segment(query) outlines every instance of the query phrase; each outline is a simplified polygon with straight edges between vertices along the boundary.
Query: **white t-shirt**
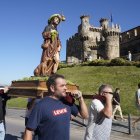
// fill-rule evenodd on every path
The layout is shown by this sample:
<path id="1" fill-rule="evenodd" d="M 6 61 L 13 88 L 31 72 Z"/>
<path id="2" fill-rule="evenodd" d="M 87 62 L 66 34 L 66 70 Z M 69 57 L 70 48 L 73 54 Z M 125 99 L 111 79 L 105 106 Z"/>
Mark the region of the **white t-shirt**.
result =
<path id="1" fill-rule="evenodd" d="M 136 105 L 138 108 L 139 109 L 140 109 L 140 105 L 138 101 L 139 99 L 140 101 L 140 89 L 138 89 L 136 93 Z"/>
<path id="2" fill-rule="evenodd" d="M 89 117 L 88 124 L 86 129 L 85 138 L 84 140 L 109 140 L 110 138 L 111 129 L 112 123 L 112 119 L 110 118 L 106 118 L 101 112 L 104 108 L 104 107 L 103 103 L 99 100 L 98 99 L 94 99 L 91 104 L 89 112 Z"/>
<path id="3" fill-rule="evenodd" d="M 138 99 L 140 99 L 140 89 L 138 89 L 137 92 Z"/>

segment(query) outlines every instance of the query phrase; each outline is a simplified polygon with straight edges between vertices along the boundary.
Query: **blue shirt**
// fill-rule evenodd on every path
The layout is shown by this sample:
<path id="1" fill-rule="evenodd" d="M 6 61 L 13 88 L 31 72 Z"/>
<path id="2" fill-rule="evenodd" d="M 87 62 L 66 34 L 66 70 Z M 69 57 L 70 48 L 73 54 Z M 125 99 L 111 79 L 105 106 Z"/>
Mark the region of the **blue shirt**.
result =
<path id="1" fill-rule="evenodd" d="M 76 105 L 71 105 L 71 106 L 64 104 L 62 101 L 53 99 L 54 98 L 46 97 L 45 98 L 35 105 L 35 106 L 32 111 L 30 116 L 26 127 L 29 129 L 36 130 L 36 129 L 38 130 L 38 134 L 39 140 L 69 140 L 70 118 L 71 114 L 75 115 L 75 117 L 78 113 L 78 111 L 77 107 L 74 106 Z"/>

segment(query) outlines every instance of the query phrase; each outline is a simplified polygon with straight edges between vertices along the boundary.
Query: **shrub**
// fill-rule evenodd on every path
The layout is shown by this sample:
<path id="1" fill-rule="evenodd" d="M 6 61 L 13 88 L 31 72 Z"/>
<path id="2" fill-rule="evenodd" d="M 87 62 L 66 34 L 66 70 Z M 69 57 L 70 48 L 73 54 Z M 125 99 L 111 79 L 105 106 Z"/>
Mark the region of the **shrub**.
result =
<path id="1" fill-rule="evenodd" d="M 114 58 L 116 59 L 112 59 L 109 65 L 110 66 L 135 66 L 139 67 L 140 66 L 140 62 L 138 61 L 129 61 L 125 59 L 121 58 Z"/>
<path id="2" fill-rule="evenodd" d="M 105 60 L 101 59 L 99 60 L 95 60 L 89 63 L 89 66 L 107 66 L 110 62 L 110 60 Z"/>
<path id="3" fill-rule="evenodd" d="M 109 65 L 112 66 L 124 66 L 126 62 L 127 61 L 122 58 L 114 58 L 116 59 L 112 59 Z"/>
<path id="4" fill-rule="evenodd" d="M 89 63 L 89 61 L 85 62 L 84 62 L 79 65 L 83 66 L 89 66 L 90 61 Z"/>
<path id="5" fill-rule="evenodd" d="M 70 64 L 64 63 L 60 63 L 58 69 L 70 67 L 73 67 L 77 65 L 75 64 Z"/>
<path id="6" fill-rule="evenodd" d="M 80 64 L 72 64 L 60 63 L 59 68 L 60 69 L 61 68 L 65 68 L 77 66 L 135 66 L 140 67 L 140 61 L 129 61 L 125 59 L 121 58 L 117 58 L 110 60 L 98 59 L 91 61 L 84 62 Z"/>

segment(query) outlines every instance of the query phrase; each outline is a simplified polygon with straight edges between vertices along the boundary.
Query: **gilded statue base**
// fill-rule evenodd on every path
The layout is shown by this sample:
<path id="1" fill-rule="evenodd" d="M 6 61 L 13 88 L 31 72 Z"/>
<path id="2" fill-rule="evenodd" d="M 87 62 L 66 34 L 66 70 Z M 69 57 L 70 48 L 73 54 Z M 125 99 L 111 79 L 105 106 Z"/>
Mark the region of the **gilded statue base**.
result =
<path id="1" fill-rule="evenodd" d="M 25 81 L 27 80 L 23 81 L 12 81 L 12 83 L 10 87 L 9 86 L 9 90 L 8 92 L 10 96 L 19 97 L 35 98 L 38 96 L 43 97 L 47 95 L 48 89 L 47 91 L 46 81 L 44 80 L 33 80 L 27 81 L 29 80 Z M 67 91 L 65 92 L 69 93 L 75 90 L 77 90 L 80 88 L 76 85 L 72 84 L 67 84 L 66 87 L 67 87 Z"/>

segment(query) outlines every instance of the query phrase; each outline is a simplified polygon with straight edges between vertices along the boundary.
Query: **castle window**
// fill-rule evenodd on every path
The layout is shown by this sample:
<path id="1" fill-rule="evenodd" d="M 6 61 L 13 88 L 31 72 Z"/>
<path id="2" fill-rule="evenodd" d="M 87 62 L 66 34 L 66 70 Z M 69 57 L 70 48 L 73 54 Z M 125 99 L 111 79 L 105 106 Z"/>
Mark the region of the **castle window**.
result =
<path id="1" fill-rule="evenodd" d="M 131 33 L 127 32 L 128 38 L 130 38 L 130 34 Z"/>
<path id="2" fill-rule="evenodd" d="M 120 42 L 122 42 L 122 36 L 120 36 Z"/>
<path id="3" fill-rule="evenodd" d="M 134 35 L 137 36 L 137 29 L 134 30 Z"/>

